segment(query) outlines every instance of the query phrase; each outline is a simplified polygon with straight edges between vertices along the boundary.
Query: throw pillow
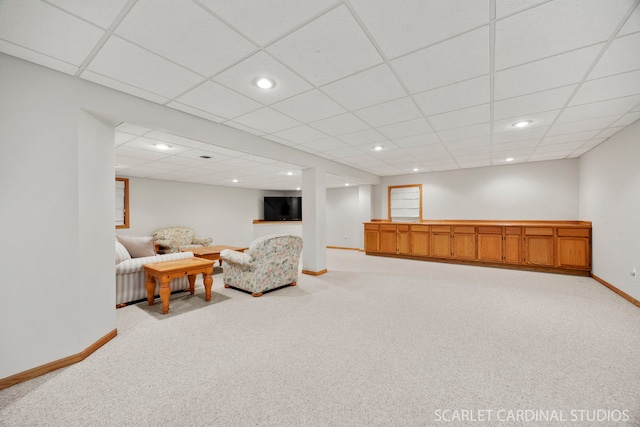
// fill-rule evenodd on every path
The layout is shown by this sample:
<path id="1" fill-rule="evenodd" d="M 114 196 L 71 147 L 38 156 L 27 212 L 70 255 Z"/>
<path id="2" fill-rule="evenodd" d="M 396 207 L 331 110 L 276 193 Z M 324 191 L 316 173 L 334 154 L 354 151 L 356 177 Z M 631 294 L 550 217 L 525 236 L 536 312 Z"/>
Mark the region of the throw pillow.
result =
<path id="1" fill-rule="evenodd" d="M 128 251 L 132 258 L 136 258 L 156 255 L 153 237 L 149 236 L 139 236 L 117 235 L 118 240 Z"/>
<path id="2" fill-rule="evenodd" d="M 115 244 L 115 263 L 116 265 L 126 260 L 131 259 L 131 257 L 129 253 L 125 247 L 119 242 L 116 239 Z"/>

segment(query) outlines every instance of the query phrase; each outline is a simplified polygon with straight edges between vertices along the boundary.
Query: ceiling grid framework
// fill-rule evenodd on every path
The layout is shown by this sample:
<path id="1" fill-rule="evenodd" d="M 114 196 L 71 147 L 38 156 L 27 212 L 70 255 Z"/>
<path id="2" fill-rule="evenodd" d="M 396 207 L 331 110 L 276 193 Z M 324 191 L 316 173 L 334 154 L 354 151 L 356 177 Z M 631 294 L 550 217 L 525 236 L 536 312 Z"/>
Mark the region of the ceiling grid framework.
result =
<path id="1" fill-rule="evenodd" d="M 379 176 L 471 168 L 516 163 L 579 157 L 640 117 L 640 0 L 446 0 L 338 0 L 223 1 L 219 0 L 120 0 L 89 2 L 78 0 L 1 0 L 0 5 L 0 51 L 81 78 Z M 125 123 L 116 128 L 116 158 L 118 175 L 289 191 L 299 187 L 302 166 L 269 159 Z M 361 183 L 347 176 L 330 176 L 328 187 Z M 265 92 L 253 83 L 262 75 L 274 79 L 276 86 Z M 521 130 L 511 125 L 524 119 L 532 123 Z"/>

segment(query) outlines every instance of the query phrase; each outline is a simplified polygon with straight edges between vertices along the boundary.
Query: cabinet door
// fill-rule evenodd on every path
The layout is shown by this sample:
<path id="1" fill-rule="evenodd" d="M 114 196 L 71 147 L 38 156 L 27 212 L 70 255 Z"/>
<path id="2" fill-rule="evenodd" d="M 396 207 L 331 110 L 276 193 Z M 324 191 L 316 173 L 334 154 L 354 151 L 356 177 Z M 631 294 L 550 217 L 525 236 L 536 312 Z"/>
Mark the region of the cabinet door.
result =
<path id="1" fill-rule="evenodd" d="M 571 268 L 590 269 L 590 247 L 588 238 L 578 237 L 557 237 L 557 260 L 558 266 Z"/>
<path id="2" fill-rule="evenodd" d="M 476 259 L 476 240 L 475 227 L 471 226 L 453 226 L 453 257 L 460 259 L 467 259 L 471 260 Z"/>
<path id="3" fill-rule="evenodd" d="M 521 227 L 505 227 L 504 246 L 504 260 L 506 263 L 517 264 L 522 264 L 522 252 L 521 248 L 522 246 Z"/>
<path id="4" fill-rule="evenodd" d="M 525 237 L 525 256 L 524 263 L 527 264 L 545 266 L 554 266 L 554 236 L 545 236 L 531 235 Z"/>
<path id="5" fill-rule="evenodd" d="M 410 238 L 409 225 L 404 224 L 397 226 L 397 253 L 406 255 L 410 254 Z"/>
<path id="6" fill-rule="evenodd" d="M 395 254 L 397 251 L 397 230 L 396 225 L 380 225 L 380 242 L 379 251 L 383 253 L 391 253 Z"/>
<path id="7" fill-rule="evenodd" d="M 449 258 L 452 256 L 451 245 L 451 235 L 450 226 L 432 226 L 431 229 L 432 230 L 431 237 L 431 256 L 438 257 L 444 257 Z"/>
<path id="8" fill-rule="evenodd" d="M 379 250 L 378 246 L 379 240 L 379 234 L 378 230 L 369 230 L 365 229 L 364 236 L 365 240 L 364 245 L 365 252 L 378 252 Z"/>
<path id="9" fill-rule="evenodd" d="M 503 258 L 502 251 L 503 238 L 502 235 L 488 234 L 478 234 L 478 260 L 493 262 L 502 262 Z"/>
<path id="10" fill-rule="evenodd" d="M 429 226 L 419 225 L 412 225 L 411 228 L 411 254 L 415 255 L 424 256 L 428 256 L 430 253 L 430 239 Z"/>
<path id="11" fill-rule="evenodd" d="M 502 248 L 503 244 L 502 227 L 498 226 L 479 226 L 478 229 L 477 243 L 478 247 L 478 260 L 492 262 L 503 262 L 503 253 Z"/>

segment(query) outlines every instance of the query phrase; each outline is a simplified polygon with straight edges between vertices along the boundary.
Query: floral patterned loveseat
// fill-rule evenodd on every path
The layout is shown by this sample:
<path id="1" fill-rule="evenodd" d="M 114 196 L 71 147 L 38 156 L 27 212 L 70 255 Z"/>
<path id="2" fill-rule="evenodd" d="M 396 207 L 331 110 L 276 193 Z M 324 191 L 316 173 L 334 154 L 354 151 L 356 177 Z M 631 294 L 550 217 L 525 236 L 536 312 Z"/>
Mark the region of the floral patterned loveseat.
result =
<path id="1" fill-rule="evenodd" d="M 223 281 L 226 288 L 231 287 L 251 292 L 254 297 L 259 297 L 266 291 L 289 285 L 293 286 L 297 284 L 298 277 L 300 256 L 303 245 L 301 237 L 289 235 L 268 235 L 257 239 L 252 242 L 248 250 L 243 253 L 226 249 L 221 252 L 220 256 L 223 263 Z"/>
<path id="2" fill-rule="evenodd" d="M 202 238 L 195 237 L 195 231 L 189 227 L 174 226 L 157 229 L 152 235 L 155 243 L 159 245 L 159 250 L 157 251 L 161 254 L 174 253 L 180 252 L 180 250 L 196 247 L 207 246 L 212 243 L 212 237 Z"/>

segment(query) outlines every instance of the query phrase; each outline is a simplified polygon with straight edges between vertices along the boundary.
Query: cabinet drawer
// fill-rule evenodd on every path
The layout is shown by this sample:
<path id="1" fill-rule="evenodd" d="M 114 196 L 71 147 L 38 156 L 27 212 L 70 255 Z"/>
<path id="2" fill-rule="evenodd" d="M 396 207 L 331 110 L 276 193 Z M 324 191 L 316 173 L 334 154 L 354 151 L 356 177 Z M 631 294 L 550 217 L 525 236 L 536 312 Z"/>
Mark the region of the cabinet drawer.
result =
<path id="1" fill-rule="evenodd" d="M 558 228 L 558 236 L 563 237 L 589 237 L 590 233 L 590 229 L 582 228 Z"/>
<path id="2" fill-rule="evenodd" d="M 553 236 L 553 228 L 549 227 L 528 227 L 526 228 L 525 229 L 525 234 L 528 235 L 552 236 Z"/>
<path id="3" fill-rule="evenodd" d="M 410 226 L 406 224 L 402 225 L 398 225 L 397 227 L 397 230 L 403 232 L 408 232 Z"/>
<path id="4" fill-rule="evenodd" d="M 365 230 L 372 230 L 377 231 L 379 228 L 380 227 L 376 224 L 365 224 Z"/>
<path id="5" fill-rule="evenodd" d="M 427 225 L 412 225 L 411 227 L 411 231 L 416 232 L 428 232 L 429 230 L 429 226 Z"/>
<path id="6" fill-rule="evenodd" d="M 502 234 L 502 227 L 498 226 L 479 226 L 478 229 L 478 233 L 481 234 Z"/>
<path id="7" fill-rule="evenodd" d="M 380 230 L 383 231 L 396 231 L 396 225 L 385 224 L 381 224 L 380 226 Z"/>
<path id="8" fill-rule="evenodd" d="M 449 232 L 451 231 L 451 227 L 449 226 L 438 225 L 434 225 L 432 226 L 431 227 L 431 231 L 434 232 Z"/>
<path id="9" fill-rule="evenodd" d="M 453 232 L 456 233 L 465 233 L 474 234 L 475 232 L 475 227 L 473 226 L 454 226 L 453 228 Z"/>
<path id="10" fill-rule="evenodd" d="M 521 232 L 521 227 L 505 227 L 505 234 L 508 235 L 521 235 L 522 231 Z"/>

